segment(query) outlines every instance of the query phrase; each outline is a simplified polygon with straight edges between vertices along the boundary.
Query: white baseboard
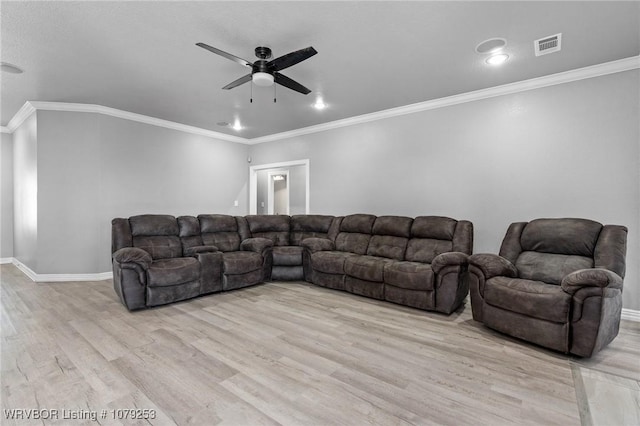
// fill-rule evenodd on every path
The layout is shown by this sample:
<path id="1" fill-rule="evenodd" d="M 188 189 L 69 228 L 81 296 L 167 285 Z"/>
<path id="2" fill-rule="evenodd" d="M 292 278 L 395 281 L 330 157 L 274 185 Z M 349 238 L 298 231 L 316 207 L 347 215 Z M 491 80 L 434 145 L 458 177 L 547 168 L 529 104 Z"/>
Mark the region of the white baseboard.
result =
<path id="1" fill-rule="evenodd" d="M 639 322 L 640 322 L 640 311 L 623 308 L 621 318 L 624 320 Z"/>
<path id="2" fill-rule="evenodd" d="M 10 258 L 0 258 L 0 264 L 6 264 L 13 263 L 13 258 L 9 257 Z"/>
<path id="3" fill-rule="evenodd" d="M 108 272 L 88 274 L 89 273 L 81 274 L 40 274 L 36 273 L 17 259 L 11 258 L 9 263 L 13 264 L 30 278 L 33 282 L 62 282 L 93 281 L 98 281 L 110 279 L 112 278 L 112 272 Z"/>

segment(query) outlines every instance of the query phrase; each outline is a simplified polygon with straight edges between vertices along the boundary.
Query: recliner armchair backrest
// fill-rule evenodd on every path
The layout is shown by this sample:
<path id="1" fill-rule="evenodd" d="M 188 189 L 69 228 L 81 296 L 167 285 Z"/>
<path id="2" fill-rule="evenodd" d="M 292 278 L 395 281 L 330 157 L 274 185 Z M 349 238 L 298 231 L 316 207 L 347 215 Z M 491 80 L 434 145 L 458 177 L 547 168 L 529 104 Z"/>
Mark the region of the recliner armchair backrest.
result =
<path id="1" fill-rule="evenodd" d="M 368 245 L 367 254 L 369 255 L 388 258 L 398 260 L 403 260 L 409 239 L 413 219 L 408 217 L 396 216 L 381 216 L 376 218 L 372 230 L 372 236 Z"/>
<path id="2" fill-rule="evenodd" d="M 238 251 L 240 249 L 241 237 L 239 233 L 239 228 L 235 217 L 229 215 L 208 214 L 204 215 L 199 215 L 198 218 L 203 245 L 210 245 L 215 246 L 222 252 Z"/>
<path id="3" fill-rule="evenodd" d="M 535 280 L 559 285 L 565 276 L 576 270 L 597 267 L 603 267 L 624 276 L 626 245 L 626 227 L 611 225 L 604 225 L 589 219 L 557 218 L 559 219 L 537 219 L 527 223 L 523 222 L 511 224 L 501 246 L 500 255 L 508 259 L 516 266 L 520 278 Z"/>
<path id="4" fill-rule="evenodd" d="M 175 217 L 170 215 L 158 215 L 147 214 L 130 217 L 128 221 L 130 226 L 132 239 L 132 246 L 145 250 L 155 259 L 174 258 L 182 256 L 182 245 L 179 236 L 179 229 L 177 221 Z"/>

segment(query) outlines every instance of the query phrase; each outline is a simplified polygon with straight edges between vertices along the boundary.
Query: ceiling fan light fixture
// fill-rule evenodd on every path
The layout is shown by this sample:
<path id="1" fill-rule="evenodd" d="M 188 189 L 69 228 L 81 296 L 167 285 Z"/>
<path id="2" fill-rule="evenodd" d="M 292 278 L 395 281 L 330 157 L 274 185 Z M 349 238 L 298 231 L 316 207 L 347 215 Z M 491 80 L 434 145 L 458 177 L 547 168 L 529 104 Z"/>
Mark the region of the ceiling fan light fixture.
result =
<path id="1" fill-rule="evenodd" d="M 252 81 L 258 86 L 266 87 L 270 86 L 274 84 L 274 76 L 268 73 L 264 72 L 257 72 L 252 75 Z"/>

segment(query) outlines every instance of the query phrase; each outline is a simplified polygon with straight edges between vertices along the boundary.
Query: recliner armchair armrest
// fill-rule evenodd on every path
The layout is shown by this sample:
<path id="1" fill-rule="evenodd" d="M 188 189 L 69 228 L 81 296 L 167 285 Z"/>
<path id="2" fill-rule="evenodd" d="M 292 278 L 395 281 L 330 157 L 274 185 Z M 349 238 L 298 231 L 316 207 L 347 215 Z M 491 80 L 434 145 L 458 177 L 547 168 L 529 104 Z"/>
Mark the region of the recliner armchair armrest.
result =
<path id="1" fill-rule="evenodd" d="M 121 264 L 128 263 L 133 263 L 138 265 L 147 271 L 153 260 L 150 254 L 144 250 L 134 247 L 126 247 L 120 249 L 113 253 L 112 258 L 117 262 Z"/>
<path id="2" fill-rule="evenodd" d="M 437 275 L 441 270 L 447 266 L 462 266 L 467 265 L 469 256 L 467 254 L 460 252 L 447 252 L 439 255 L 434 258 L 431 264 L 431 268 Z"/>
<path id="3" fill-rule="evenodd" d="M 319 251 L 330 251 L 335 250 L 335 244 L 331 240 L 324 238 L 314 237 L 310 237 L 312 238 L 307 238 L 301 241 L 299 245 L 308 250 L 312 253 Z"/>
<path id="4" fill-rule="evenodd" d="M 478 253 L 470 256 L 468 260 L 469 264 L 475 266 L 483 273 L 485 280 L 498 276 L 505 276 L 514 278 L 518 276 L 517 268 L 507 259 L 497 255 L 488 253 Z"/>
<path id="5" fill-rule="evenodd" d="M 572 295 L 576 293 L 580 289 L 586 287 L 594 287 L 622 289 L 623 279 L 617 274 L 609 270 L 601 268 L 589 268 L 575 271 L 564 277 L 561 283 L 561 286 L 564 291 Z"/>
<path id="6" fill-rule="evenodd" d="M 240 245 L 240 249 L 244 251 L 251 251 L 261 253 L 265 250 L 273 246 L 273 240 L 266 238 L 256 237 L 243 240 Z"/>
<path id="7" fill-rule="evenodd" d="M 197 254 L 204 253 L 211 253 L 219 251 L 218 247 L 211 245 L 202 245 L 204 246 L 200 246 L 188 247 L 184 249 L 184 255 L 187 256 L 196 256 Z"/>

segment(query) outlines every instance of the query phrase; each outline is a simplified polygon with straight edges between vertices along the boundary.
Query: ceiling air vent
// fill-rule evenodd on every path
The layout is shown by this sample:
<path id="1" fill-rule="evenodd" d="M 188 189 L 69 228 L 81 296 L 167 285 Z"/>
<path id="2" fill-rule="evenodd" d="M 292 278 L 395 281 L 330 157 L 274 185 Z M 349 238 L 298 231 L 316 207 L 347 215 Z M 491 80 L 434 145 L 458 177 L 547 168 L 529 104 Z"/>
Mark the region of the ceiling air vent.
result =
<path id="1" fill-rule="evenodd" d="M 551 53 L 561 51 L 561 40 L 562 34 L 560 33 L 555 35 L 545 37 L 534 41 L 535 56 L 539 56 Z"/>

